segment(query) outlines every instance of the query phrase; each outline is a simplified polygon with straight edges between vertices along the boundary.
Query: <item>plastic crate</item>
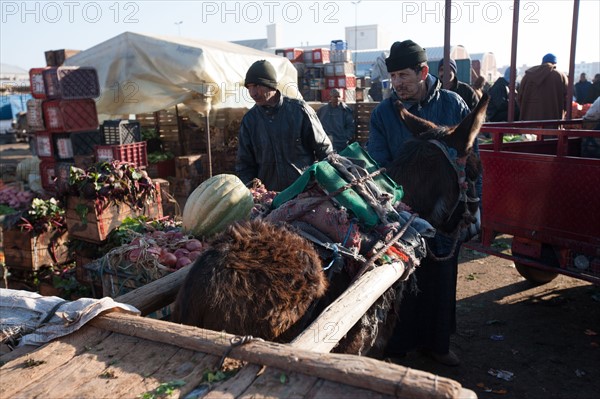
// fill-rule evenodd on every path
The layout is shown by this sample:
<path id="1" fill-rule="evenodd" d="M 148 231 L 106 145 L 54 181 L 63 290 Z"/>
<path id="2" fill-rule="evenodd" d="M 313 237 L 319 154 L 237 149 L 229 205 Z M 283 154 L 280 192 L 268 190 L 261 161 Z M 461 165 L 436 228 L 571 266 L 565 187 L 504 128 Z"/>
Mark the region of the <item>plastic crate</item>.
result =
<path id="1" fill-rule="evenodd" d="M 90 67 L 66 66 L 48 68 L 43 71 L 44 84 L 47 98 L 58 99 L 78 99 L 95 98 L 99 96 L 100 92 L 98 76 L 95 68 Z"/>
<path id="2" fill-rule="evenodd" d="M 37 153 L 38 156 L 44 158 L 52 158 L 56 160 L 69 160 L 73 159 L 73 150 L 69 133 L 37 132 L 35 138 Z"/>
<path id="3" fill-rule="evenodd" d="M 49 160 L 43 159 L 40 163 L 39 167 L 40 171 L 41 184 L 43 189 L 49 192 L 56 193 L 56 166 L 57 162 L 54 160 Z"/>
<path id="4" fill-rule="evenodd" d="M 335 62 L 334 65 L 334 72 L 335 76 L 340 77 L 342 77 L 348 75 L 353 75 L 354 71 L 354 64 L 351 62 Z"/>
<path id="5" fill-rule="evenodd" d="M 318 49 L 313 49 L 312 52 L 312 62 L 315 64 L 322 64 L 329 63 L 330 61 L 330 49 L 320 48 Z"/>
<path id="6" fill-rule="evenodd" d="M 284 49 L 286 58 L 287 58 L 293 63 L 298 62 L 302 62 L 304 58 L 303 55 L 304 51 L 302 49 L 296 48 L 295 48 Z"/>
<path id="7" fill-rule="evenodd" d="M 42 106 L 45 124 L 47 130 L 57 132 L 74 132 L 95 130 L 98 126 L 98 118 L 96 108 L 95 101 L 91 99 L 82 99 L 78 100 L 57 100 L 45 101 Z"/>
<path id="8" fill-rule="evenodd" d="M 347 50 L 347 42 L 343 40 L 332 40 L 330 45 L 330 49 L 333 51 L 340 50 Z"/>
<path id="9" fill-rule="evenodd" d="M 45 127 L 43 117 L 42 104 L 43 100 L 39 99 L 31 99 L 27 101 L 27 112 L 26 116 L 27 120 L 28 128 L 33 131 L 41 131 L 45 130 Z"/>
<path id="10" fill-rule="evenodd" d="M 144 141 L 142 142 L 120 145 L 111 145 L 95 146 L 95 157 L 97 162 L 109 162 L 113 160 L 118 160 L 132 163 L 139 167 L 147 165 L 147 143 Z"/>
<path id="11" fill-rule="evenodd" d="M 343 88 L 348 88 L 346 89 L 356 88 L 356 83 L 357 81 L 356 76 L 352 75 L 348 75 L 344 76 L 336 77 L 336 86 L 334 87 Z"/>
<path id="12" fill-rule="evenodd" d="M 95 146 L 104 144 L 103 136 L 99 130 L 93 130 L 95 131 L 83 132 L 79 132 L 71 133 L 71 140 L 73 151 L 73 156 L 86 155 L 93 155 Z"/>
<path id="13" fill-rule="evenodd" d="M 129 120 L 107 120 L 102 123 L 101 129 L 104 140 L 104 144 L 108 145 L 121 144 L 127 144 L 140 142 L 141 138 L 140 122 Z"/>
<path id="14" fill-rule="evenodd" d="M 48 68 L 33 68 L 29 70 L 29 74 L 31 91 L 32 96 L 37 99 L 46 99 L 46 94 L 43 75 L 43 71 Z"/>

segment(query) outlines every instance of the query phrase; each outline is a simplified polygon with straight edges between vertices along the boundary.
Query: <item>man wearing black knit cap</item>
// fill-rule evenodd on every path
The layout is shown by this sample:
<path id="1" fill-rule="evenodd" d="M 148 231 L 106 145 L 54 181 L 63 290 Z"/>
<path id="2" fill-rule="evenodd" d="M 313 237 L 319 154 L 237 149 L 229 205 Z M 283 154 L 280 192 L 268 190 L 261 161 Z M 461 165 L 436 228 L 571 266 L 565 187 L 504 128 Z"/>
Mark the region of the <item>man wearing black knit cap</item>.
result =
<path id="1" fill-rule="evenodd" d="M 390 76 L 393 93 L 389 98 L 381 102 L 372 112 L 367 150 L 374 159 L 382 166 L 389 165 L 407 139 L 414 137 L 398 116 L 395 102 L 400 100 L 409 112 L 439 125 L 452 126 L 458 124 L 469 112 L 469 108 L 458 94 L 442 89 L 442 81 L 429 74 L 425 49 L 409 39 L 392 45 L 386 64 Z M 455 332 L 456 324 L 455 317 L 457 266 L 459 248 L 450 259 L 441 262 L 427 256 L 415 272 L 418 290 L 411 290 L 404 294 L 399 311 L 399 319 L 386 351 L 387 356 L 393 358 L 401 357 L 407 352 L 418 349 L 432 356 L 437 361 L 448 366 L 456 366 L 461 362 L 456 354 L 450 350 L 450 335 Z M 440 259 L 453 251 L 454 243 L 452 238 L 439 233 L 432 239 L 428 240 L 428 246 Z"/>
<path id="2" fill-rule="evenodd" d="M 324 130 L 314 110 L 302 100 L 285 97 L 277 88 L 277 74 L 272 65 L 265 59 L 255 62 L 247 71 L 245 85 L 256 104 L 243 117 L 239 134 L 236 168 L 236 174 L 245 184 L 258 177 L 269 190 L 282 191 L 294 182 L 301 174 L 303 169 L 324 158 L 333 151 L 332 144 Z"/>

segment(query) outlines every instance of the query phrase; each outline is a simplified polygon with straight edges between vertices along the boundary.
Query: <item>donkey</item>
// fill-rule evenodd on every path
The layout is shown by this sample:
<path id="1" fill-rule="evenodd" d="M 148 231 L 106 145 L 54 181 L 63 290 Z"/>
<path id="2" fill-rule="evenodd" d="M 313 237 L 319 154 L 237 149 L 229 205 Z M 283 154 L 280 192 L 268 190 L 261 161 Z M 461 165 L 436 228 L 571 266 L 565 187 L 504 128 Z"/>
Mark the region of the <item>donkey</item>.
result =
<path id="1" fill-rule="evenodd" d="M 318 309 L 324 308 L 347 287 L 353 277 L 346 269 L 329 284 L 322 267 L 322 262 L 313 245 L 285 226 L 255 220 L 235 223 L 216 236 L 194 264 L 176 299 L 172 321 L 235 334 L 257 336 L 270 341 L 288 342 L 304 329 L 319 314 L 311 304 L 321 299 Z M 468 201 L 469 195 L 473 196 L 474 187 L 472 183 L 481 171 L 481 167 L 471 150 L 484 118 L 488 99 L 484 96 L 474 111 L 455 127 L 442 128 L 414 116 L 398 105 L 400 117 L 415 136 L 398 155 L 388 170 L 389 175 L 404 187 L 406 204 L 435 227 L 447 232 L 459 231 L 464 224 L 473 220 L 477 206 Z M 396 319 L 393 311 L 401 297 L 402 283 L 387 291 L 349 332 L 333 351 L 378 356 L 391 335 Z M 431 166 L 423 169 L 424 162 Z"/>

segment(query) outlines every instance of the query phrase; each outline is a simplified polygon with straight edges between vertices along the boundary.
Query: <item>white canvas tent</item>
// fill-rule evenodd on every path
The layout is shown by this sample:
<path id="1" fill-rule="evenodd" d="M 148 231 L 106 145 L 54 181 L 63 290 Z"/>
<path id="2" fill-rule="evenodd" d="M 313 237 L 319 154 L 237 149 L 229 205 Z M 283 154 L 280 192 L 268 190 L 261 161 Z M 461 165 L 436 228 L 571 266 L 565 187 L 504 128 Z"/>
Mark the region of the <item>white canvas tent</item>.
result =
<path id="1" fill-rule="evenodd" d="M 260 59 L 265 59 L 272 63 L 277 72 L 280 90 L 288 97 L 300 97 L 297 85 L 297 71 L 287 58 L 227 42 L 147 35 L 126 32 L 68 58 L 64 65 L 79 66 L 90 66 L 97 69 L 102 94 L 97 100 L 97 112 L 102 115 L 114 115 L 137 114 L 162 110 L 182 103 L 201 113 L 211 108 L 250 108 L 254 103 L 244 86 L 245 74 L 251 64 Z"/>

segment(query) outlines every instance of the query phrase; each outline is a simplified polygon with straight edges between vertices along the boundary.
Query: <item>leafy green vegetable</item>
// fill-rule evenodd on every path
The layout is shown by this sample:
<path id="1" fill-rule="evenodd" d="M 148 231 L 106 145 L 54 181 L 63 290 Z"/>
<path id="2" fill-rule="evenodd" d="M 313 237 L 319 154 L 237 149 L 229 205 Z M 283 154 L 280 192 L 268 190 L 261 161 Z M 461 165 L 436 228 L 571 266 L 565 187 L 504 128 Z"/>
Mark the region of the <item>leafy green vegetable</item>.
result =
<path id="1" fill-rule="evenodd" d="M 186 382 L 182 380 L 174 380 L 169 382 L 160 384 L 157 388 L 152 391 L 143 394 L 139 396 L 142 399 L 153 399 L 164 398 L 174 393 L 176 388 L 178 388 L 186 384 Z"/>

